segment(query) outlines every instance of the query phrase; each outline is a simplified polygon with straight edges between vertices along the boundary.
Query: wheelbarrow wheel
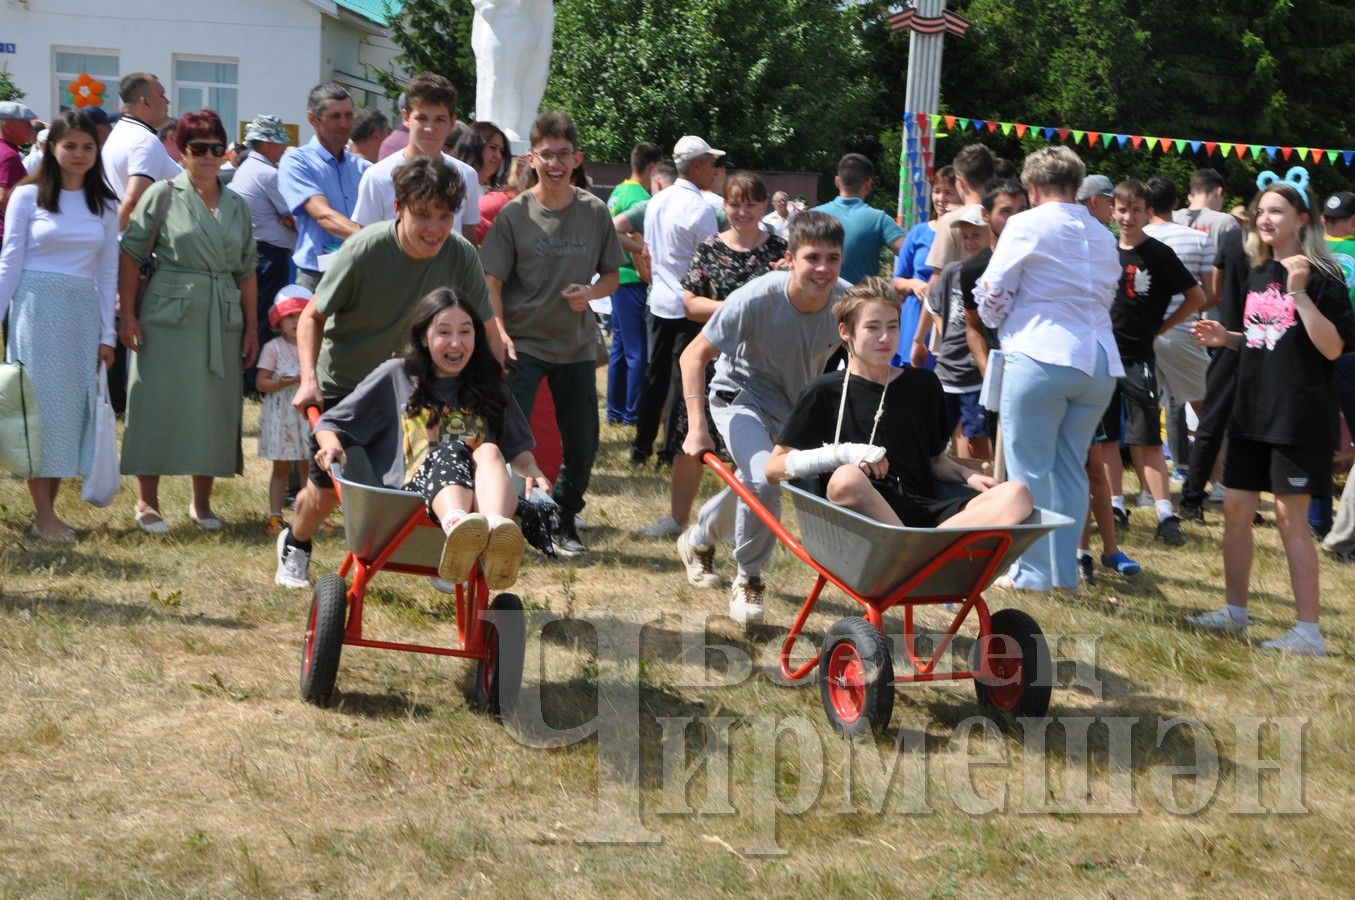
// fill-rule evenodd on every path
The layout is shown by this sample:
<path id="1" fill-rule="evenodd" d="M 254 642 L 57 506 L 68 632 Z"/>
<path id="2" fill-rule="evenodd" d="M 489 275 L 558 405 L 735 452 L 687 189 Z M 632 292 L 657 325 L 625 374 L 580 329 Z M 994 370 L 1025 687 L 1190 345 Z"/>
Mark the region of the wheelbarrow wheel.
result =
<path id="1" fill-rule="evenodd" d="M 1048 647 L 1041 629 L 1032 617 L 1018 609 L 1002 609 L 992 615 L 988 655 L 993 674 L 991 678 L 974 678 L 978 703 L 985 713 L 1003 727 L 1020 717 L 1039 718 L 1047 713 L 1050 701 L 1053 669 Z M 973 647 L 971 663 L 975 673 L 981 669 L 984 642 L 980 639 Z"/>
<path id="2" fill-rule="evenodd" d="M 346 587 L 344 580 L 336 574 L 330 573 L 321 577 L 316 585 L 303 646 L 300 675 L 300 691 L 304 700 L 322 706 L 328 705 L 334 689 L 343 641 L 347 608 Z"/>
<path id="3" fill-rule="evenodd" d="M 850 736 L 862 736 L 883 731 L 891 719 L 895 693 L 892 661 L 887 643 L 880 631 L 862 617 L 850 617 L 838 621 L 830 630 L 823 641 L 819 666 L 819 680 L 821 699 L 830 724 L 837 730 Z"/>
<path id="4" fill-rule="evenodd" d="M 501 593 L 489 605 L 489 612 L 497 614 L 484 620 L 484 643 L 488 657 L 477 661 L 472 692 L 472 700 L 474 707 L 497 717 L 511 711 L 515 705 L 521 682 L 525 641 L 525 631 L 522 602 L 518 596 L 510 593 Z"/>

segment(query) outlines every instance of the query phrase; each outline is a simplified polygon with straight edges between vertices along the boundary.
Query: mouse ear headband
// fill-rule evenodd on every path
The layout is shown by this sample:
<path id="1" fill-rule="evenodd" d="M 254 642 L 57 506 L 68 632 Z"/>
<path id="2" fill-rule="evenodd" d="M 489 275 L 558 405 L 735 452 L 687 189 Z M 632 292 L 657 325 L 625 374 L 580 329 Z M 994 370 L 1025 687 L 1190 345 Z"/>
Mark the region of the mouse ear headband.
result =
<path id="1" fill-rule="evenodd" d="M 1259 190 L 1264 191 L 1274 184 L 1283 182 L 1296 190 L 1305 208 L 1308 206 L 1308 199 L 1309 177 L 1307 170 L 1301 166 L 1292 166 L 1282 178 L 1274 172 L 1269 170 L 1261 171 L 1256 180 L 1256 184 Z"/>

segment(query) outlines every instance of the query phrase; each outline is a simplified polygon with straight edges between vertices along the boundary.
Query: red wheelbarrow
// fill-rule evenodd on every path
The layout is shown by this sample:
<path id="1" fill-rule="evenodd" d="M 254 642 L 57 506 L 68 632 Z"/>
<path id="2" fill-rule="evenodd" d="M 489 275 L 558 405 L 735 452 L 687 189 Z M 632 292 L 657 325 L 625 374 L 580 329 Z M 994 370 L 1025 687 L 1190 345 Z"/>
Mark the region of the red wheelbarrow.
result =
<path id="1" fill-rule="evenodd" d="M 803 681 L 817 667 L 822 704 L 833 728 L 854 735 L 883 731 L 892 716 L 896 684 L 973 680 L 980 708 L 1002 724 L 1016 717 L 1042 717 L 1048 712 L 1053 676 L 1051 658 L 1041 629 L 1032 617 L 1016 608 L 991 612 L 981 592 L 1034 541 L 1055 528 L 1075 524 L 1067 517 L 1039 508 L 1022 524 L 1000 528 L 914 528 L 882 524 L 787 483 L 782 485 L 796 510 L 802 541 L 797 541 L 715 455 L 707 451 L 702 458 L 793 554 L 815 570 L 818 577 L 782 645 L 779 668 L 788 681 Z M 830 628 L 817 655 L 795 669 L 790 655 L 826 584 L 832 584 L 862 606 L 862 615 L 842 619 Z M 918 656 L 914 615 L 915 606 L 957 604 L 950 624 L 926 659 Z M 959 630 L 971 615 L 977 616 L 978 636 L 965 669 L 937 669 Z M 911 671 L 896 675 L 882 615 L 894 606 L 903 606 L 902 641 Z"/>
<path id="2" fill-rule="evenodd" d="M 464 583 L 455 586 L 456 647 L 449 647 L 380 640 L 365 636 L 362 619 L 364 597 L 371 580 L 379 571 L 436 577 L 445 534 L 429 520 L 421 495 L 380 485 L 362 448 L 346 448 L 347 466 L 333 465 L 331 475 L 343 506 L 347 551 L 338 572 L 320 576 L 315 588 L 302 649 L 299 687 L 304 700 L 326 706 L 333 695 L 343 645 L 465 658 L 477 661 L 470 700 L 475 707 L 495 715 L 512 706 L 520 687 L 525 639 L 521 599 L 513 593 L 500 593 L 492 599 L 478 562 Z M 307 411 L 314 427 L 319 412 L 313 409 Z M 352 574 L 351 586 L 344 580 Z"/>

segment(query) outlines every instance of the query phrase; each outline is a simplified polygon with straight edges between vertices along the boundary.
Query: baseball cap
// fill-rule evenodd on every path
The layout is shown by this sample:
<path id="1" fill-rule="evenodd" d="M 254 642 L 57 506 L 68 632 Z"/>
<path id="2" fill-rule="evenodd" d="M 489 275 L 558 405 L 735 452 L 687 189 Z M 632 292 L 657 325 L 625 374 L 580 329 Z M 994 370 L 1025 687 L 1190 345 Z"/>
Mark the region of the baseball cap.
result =
<path id="1" fill-rule="evenodd" d="M 36 113 L 26 105 L 16 101 L 4 101 L 0 103 L 0 120 L 31 120 L 37 118 Z"/>
<path id="2" fill-rule="evenodd" d="M 100 107 L 89 107 L 79 111 L 86 115 L 93 121 L 96 126 L 102 126 L 111 124 L 108 112 Z"/>
<path id="3" fill-rule="evenodd" d="M 1086 176 L 1082 182 L 1076 194 L 1076 201 L 1081 202 L 1095 196 L 1114 197 L 1114 186 L 1110 179 L 1104 175 L 1094 174 Z"/>
<path id="4" fill-rule="evenodd" d="M 673 153 L 674 164 L 678 164 L 707 155 L 718 157 L 725 156 L 725 151 L 712 148 L 703 138 L 689 135 L 683 137 L 676 143 Z"/>
<path id="5" fill-rule="evenodd" d="M 983 227 L 987 227 L 988 223 L 983 216 L 983 209 L 981 204 L 971 204 L 962 208 L 954 221 L 955 224 L 966 224 Z"/>
<path id="6" fill-rule="evenodd" d="M 1333 220 L 1343 220 L 1355 216 L 1355 193 L 1347 191 L 1341 191 L 1333 194 L 1323 204 L 1322 214 L 1327 218 Z"/>
<path id="7" fill-rule="evenodd" d="M 289 284 L 279 290 L 271 307 L 268 312 L 268 320 L 271 328 L 275 331 L 279 330 L 282 320 L 289 316 L 301 313 L 314 295 L 309 289 L 297 284 Z"/>

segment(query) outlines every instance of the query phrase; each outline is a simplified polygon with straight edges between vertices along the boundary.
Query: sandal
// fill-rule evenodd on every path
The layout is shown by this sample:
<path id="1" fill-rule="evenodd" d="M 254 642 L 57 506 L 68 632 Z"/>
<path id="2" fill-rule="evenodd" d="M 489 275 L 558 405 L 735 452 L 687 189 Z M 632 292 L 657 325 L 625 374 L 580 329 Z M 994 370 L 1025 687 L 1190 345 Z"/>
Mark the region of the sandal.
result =
<path id="1" fill-rule="evenodd" d="M 187 512 L 190 519 L 198 525 L 201 529 L 211 532 L 221 531 L 223 527 L 222 521 L 213 515 L 199 517 L 192 502 L 187 505 Z"/>
<path id="2" fill-rule="evenodd" d="M 149 507 L 135 511 L 135 519 L 137 526 L 143 533 L 152 534 L 164 534 L 169 532 L 169 527 L 158 511 Z"/>

